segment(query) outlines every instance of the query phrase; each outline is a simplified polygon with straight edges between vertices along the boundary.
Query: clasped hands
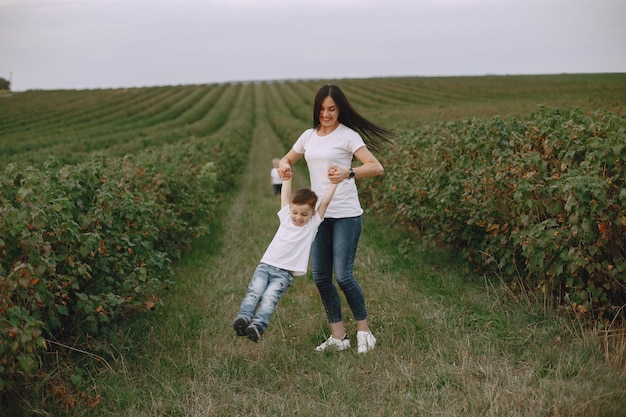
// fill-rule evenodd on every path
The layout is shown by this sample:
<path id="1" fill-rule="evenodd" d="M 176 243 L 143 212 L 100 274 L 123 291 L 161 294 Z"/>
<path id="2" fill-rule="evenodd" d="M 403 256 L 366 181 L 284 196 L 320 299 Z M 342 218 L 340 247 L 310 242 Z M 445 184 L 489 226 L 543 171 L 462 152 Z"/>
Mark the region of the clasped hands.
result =
<path id="1" fill-rule="evenodd" d="M 336 165 L 333 165 L 328 168 L 327 175 L 330 182 L 334 184 L 342 181 L 348 178 L 349 174 L 349 169 L 342 168 Z M 281 179 L 286 180 L 291 179 L 294 174 L 292 170 L 290 165 L 282 165 L 278 167 L 278 172 Z"/>

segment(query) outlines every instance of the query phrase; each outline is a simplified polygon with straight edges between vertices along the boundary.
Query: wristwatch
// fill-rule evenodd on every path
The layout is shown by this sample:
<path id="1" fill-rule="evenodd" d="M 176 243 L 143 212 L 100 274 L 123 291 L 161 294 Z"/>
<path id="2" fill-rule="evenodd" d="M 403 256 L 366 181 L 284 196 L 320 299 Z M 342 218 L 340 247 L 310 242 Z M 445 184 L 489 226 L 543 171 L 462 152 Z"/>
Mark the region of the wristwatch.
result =
<path id="1" fill-rule="evenodd" d="M 355 175 L 355 173 L 351 167 L 349 170 L 349 179 L 353 179 Z"/>

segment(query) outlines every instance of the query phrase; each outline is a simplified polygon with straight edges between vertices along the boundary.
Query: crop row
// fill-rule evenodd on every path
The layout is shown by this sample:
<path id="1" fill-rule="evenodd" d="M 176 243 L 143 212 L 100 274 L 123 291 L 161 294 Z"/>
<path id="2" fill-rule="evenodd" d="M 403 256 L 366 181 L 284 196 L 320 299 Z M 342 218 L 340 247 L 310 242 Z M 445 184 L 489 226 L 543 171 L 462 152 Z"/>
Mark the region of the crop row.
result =
<path id="1" fill-rule="evenodd" d="M 123 94 L 109 91 L 93 92 L 93 96 L 104 95 L 106 104 L 101 107 L 98 101 L 76 103 L 79 107 L 48 109 L 48 117 L 43 117 L 43 121 L 23 122 L 19 133 L 12 133 L 9 125 L 3 133 L 5 151 L 2 155 L 5 161 L 22 160 L 31 163 L 39 163 L 51 155 L 55 156 L 65 162 L 77 162 L 87 157 L 90 152 L 99 151 L 118 156 L 158 143 L 171 143 L 188 136 L 188 129 L 194 129 L 194 134 L 205 135 L 219 128 L 224 119 L 223 115 L 228 112 L 237 94 L 237 88 L 227 89 L 223 87 L 187 88 L 169 88 L 161 89 L 164 94 L 154 95 L 150 88 L 144 93 L 128 92 L 129 95 L 141 97 L 135 101 L 128 100 L 135 105 L 130 107 L 126 101 L 118 101 Z M 16 124 L 15 120 L 8 120 L 7 125 Z M 115 103 L 121 108 L 116 110 Z"/>
<path id="2" fill-rule="evenodd" d="M 209 234 L 210 220 L 224 193 L 236 184 L 236 174 L 246 159 L 255 120 L 253 88 L 241 85 L 226 92 L 206 114 L 207 118 L 194 129 L 202 136 L 195 136 L 190 125 L 175 128 L 179 136 L 173 144 L 153 145 L 120 158 L 93 153 L 84 163 L 67 164 L 49 161 L 36 168 L 10 162 L 0 174 L 0 396 L 5 389 L 17 390 L 26 381 L 46 380 L 46 373 L 60 345 L 88 352 L 103 341 L 114 340 L 118 323 L 159 303 L 162 291 L 172 280 L 171 265 L 196 237 Z"/>
<path id="3" fill-rule="evenodd" d="M 32 91 L 4 97 L 0 101 L 0 163 L 20 161 L 38 165 L 52 155 L 64 162 L 79 162 L 86 159 L 92 151 L 119 156 L 156 144 L 173 143 L 190 134 L 203 136 L 219 128 L 219 117 L 213 111 L 218 108 L 227 109 L 240 85 L 235 84 L 155 87 L 141 89 Z M 341 85 L 354 105 L 368 118 L 397 129 L 409 129 L 438 120 L 452 120 L 467 117 L 513 116 L 533 112 L 538 104 L 550 107 L 576 106 L 587 113 L 599 108 L 620 112 L 625 100 L 626 78 L 622 73 L 589 75 L 490 77 L 458 77 L 388 78 L 332 81 Z M 293 81 L 267 84 L 273 90 L 272 97 L 263 97 L 271 111 L 276 103 L 281 103 L 289 109 L 285 116 L 310 124 L 313 95 L 323 81 Z M 293 137 L 296 133 L 289 131 L 282 135 Z"/>
<path id="4" fill-rule="evenodd" d="M 424 239 L 456 248 L 469 266 L 490 276 L 498 276 L 515 286 L 530 290 L 541 289 L 547 302 L 573 310 L 582 317 L 605 320 L 624 319 L 622 307 L 626 302 L 626 141 L 626 117 L 600 110 L 587 117 L 578 109 L 555 109 L 539 108 L 526 122 L 516 118 L 506 121 L 498 117 L 485 120 L 473 119 L 431 125 L 400 135 L 382 161 L 388 168 L 382 182 L 366 183 L 372 207 L 421 232 Z"/>

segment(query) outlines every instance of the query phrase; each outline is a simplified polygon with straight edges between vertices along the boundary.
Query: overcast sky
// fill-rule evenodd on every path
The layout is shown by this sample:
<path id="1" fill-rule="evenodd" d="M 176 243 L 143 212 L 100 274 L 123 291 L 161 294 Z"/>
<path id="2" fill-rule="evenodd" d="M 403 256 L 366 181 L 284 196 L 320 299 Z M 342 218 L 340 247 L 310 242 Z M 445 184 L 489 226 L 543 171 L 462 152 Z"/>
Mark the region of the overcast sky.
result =
<path id="1" fill-rule="evenodd" d="M 14 92 L 32 89 L 80 89 L 211 83 L 232 81 L 410 76 L 616 72 L 626 72 L 626 0 L 0 0 L 0 77 L 11 80 Z"/>

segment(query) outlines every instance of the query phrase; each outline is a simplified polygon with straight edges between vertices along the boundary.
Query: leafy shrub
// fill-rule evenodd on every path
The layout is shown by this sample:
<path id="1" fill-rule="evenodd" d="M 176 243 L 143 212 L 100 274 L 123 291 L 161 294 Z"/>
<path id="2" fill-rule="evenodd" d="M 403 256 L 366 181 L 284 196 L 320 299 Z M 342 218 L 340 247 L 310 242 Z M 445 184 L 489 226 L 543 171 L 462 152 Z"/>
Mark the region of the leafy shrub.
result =
<path id="1" fill-rule="evenodd" d="M 387 169 L 383 182 L 364 191 L 370 193 L 374 207 L 421 230 L 424 237 L 456 248 L 473 267 L 487 273 L 499 274 L 514 283 L 521 278 L 529 288 L 538 288 L 557 303 L 569 302 L 581 315 L 590 313 L 598 317 L 615 314 L 626 301 L 626 142 L 626 117 L 599 110 L 588 118 L 578 109 L 549 109 L 540 107 L 527 121 L 512 119 L 468 120 L 432 125 L 400 136 L 382 160 Z"/>
<path id="2" fill-rule="evenodd" d="M 117 320 L 135 312 L 150 309 L 159 301 L 158 294 L 170 281 L 172 274 L 171 264 L 196 237 L 208 233 L 207 224 L 217 201 L 217 170 L 191 144 L 151 149 L 131 157 L 112 159 L 96 156 L 85 164 L 57 166 L 52 161 L 45 170 L 9 165 L 0 175 L 0 372 L 4 383 L 19 374 L 29 375 L 37 366 L 38 353 L 47 347 L 45 338 L 70 342 L 74 345 L 85 344 L 90 337 L 115 335 Z"/>

